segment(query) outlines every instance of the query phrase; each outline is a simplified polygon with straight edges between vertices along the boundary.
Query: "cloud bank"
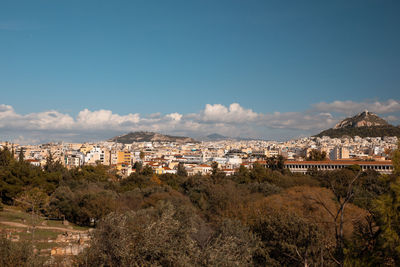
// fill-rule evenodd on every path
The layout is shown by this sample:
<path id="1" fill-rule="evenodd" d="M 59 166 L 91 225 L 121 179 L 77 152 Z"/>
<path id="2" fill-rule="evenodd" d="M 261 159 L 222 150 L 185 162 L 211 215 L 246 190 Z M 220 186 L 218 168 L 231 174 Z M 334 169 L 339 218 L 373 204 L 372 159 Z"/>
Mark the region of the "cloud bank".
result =
<path id="1" fill-rule="evenodd" d="M 134 113 L 123 115 L 117 114 L 109 110 L 93 110 L 85 109 L 79 112 L 76 117 L 53 110 L 23 115 L 16 112 L 11 105 L 0 104 L 0 140 L 18 142 L 22 144 L 56 141 L 78 142 L 104 140 L 130 131 L 150 131 L 195 137 L 203 136 L 213 133 L 217 133 L 235 137 L 239 136 L 280 140 L 310 135 L 331 127 L 346 116 L 353 115 L 366 109 L 379 114 L 393 123 L 398 122 L 398 114 L 400 110 L 400 101 L 391 99 L 383 102 L 376 101 L 372 102 L 336 101 L 329 103 L 322 102 L 314 104 L 308 110 L 290 112 L 258 113 L 248 108 L 243 107 L 238 103 L 233 103 L 228 106 L 220 104 L 206 104 L 203 110 L 196 113 L 181 114 L 177 112 L 166 114 L 156 113 L 145 115 Z"/>

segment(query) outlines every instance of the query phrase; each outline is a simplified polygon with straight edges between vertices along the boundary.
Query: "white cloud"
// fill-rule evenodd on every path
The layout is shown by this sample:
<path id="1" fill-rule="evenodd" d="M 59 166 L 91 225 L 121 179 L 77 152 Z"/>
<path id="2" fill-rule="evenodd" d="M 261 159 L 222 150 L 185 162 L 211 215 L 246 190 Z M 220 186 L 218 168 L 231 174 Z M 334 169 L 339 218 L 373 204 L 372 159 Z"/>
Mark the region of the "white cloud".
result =
<path id="1" fill-rule="evenodd" d="M 375 113 L 382 114 L 391 113 L 400 111 L 400 101 L 391 99 L 383 102 L 375 101 L 356 102 L 352 101 L 334 101 L 330 103 L 322 102 L 318 103 L 313 106 L 316 110 L 326 112 L 335 112 L 343 114 L 350 115 L 360 112 L 364 110 L 368 110 Z"/>
<path id="2" fill-rule="evenodd" d="M 140 119 L 140 115 L 136 113 L 137 114 L 130 114 L 122 116 L 117 114 L 113 114 L 111 110 L 105 110 L 91 111 L 87 109 L 83 109 L 85 110 L 80 111 L 77 117 L 76 123 L 85 128 L 98 129 L 106 129 L 110 127 L 115 127 L 128 128 L 133 126 L 138 123 L 139 123 Z"/>
<path id="3" fill-rule="evenodd" d="M 183 115 L 178 113 L 173 113 L 166 115 L 166 117 L 172 119 L 170 120 L 179 121 L 182 119 Z"/>
<path id="4" fill-rule="evenodd" d="M 250 109 L 245 109 L 237 103 L 232 103 L 228 108 L 220 104 L 216 104 L 212 105 L 207 103 L 200 119 L 206 122 L 220 122 L 233 123 L 251 121 L 255 120 L 258 116 L 258 114 L 254 112 Z"/>
<path id="5" fill-rule="evenodd" d="M 13 118 L 17 116 L 18 116 L 14 111 L 13 107 L 9 105 L 1 104 L 0 105 L 0 120 L 2 120 L 4 118 Z"/>
<path id="6" fill-rule="evenodd" d="M 30 140 L 37 140 L 37 142 L 58 141 L 90 141 L 107 139 L 113 136 L 131 131 L 137 131 L 144 130 L 170 134 L 192 136 L 202 136 L 212 133 L 218 133 L 228 136 L 256 137 L 282 139 L 315 134 L 322 130 L 332 127 L 348 113 L 352 115 L 366 109 L 377 113 L 393 123 L 399 120 L 399 114 L 392 114 L 400 110 L 400 102 L 396 100 L 389 100 L 384 102 L 371 102 L 336 101 L 329 103 L 323 102 L 313 105 L 311 109 L 305 111 L 264 113 L 257 113 L 250 109 L 245 108 L 236 103 L 227 106 L 220 104 L 206 104 L 203 110 L 196 113 L 182 114 L 177 112 L 168 114 L 155 113 L 147 115 L 141 115 L 137 113 L 132 113 L 124 115 L 116 114 L 109 110 L 93 110 L 85 109 L 79 112 L 75 118 L 69 115 L 53 110 L 23 115 L 18 113 L 9 105 L 0 105 L 0 140 L 19 140 L 20 142 Z"/>
<path id="7" fill-rule="evenodd" d="M 38 113 L 32 113 L 25 115 L 21 115 L 16 113 L 12 107 L 8 105 L 0 105 L 0 127 L 7 127 L 19 129 L 29 129 L 33 130 L 50 129 L 67 129 L 71 127 L 74 123 L 73 118 L 66 114 L 63 114 L 56 111 L 49 111 Z"/>
<path id="8" fill-rule="evenodd" d="M 324 113 L 310 114 L 302 112 L 288 112 L 284 113 L 276 112 L 272 114 L 263 114 L 260 121 L 264 126 L 272 128 L 285 129 L 311 130 L 318 129 L 325 129 L 331 127 L 335 124 L 336 120 L 328 113 Z"/>
<path id="9" fill-rule="evenodd" d="M 55 111 L 45 111 L 47 112 L 34 113 L 23 116 L 21 121 L 25 123 L 31 129 L 35 129 L 39 130 L 44 129 L 44 130 L 53 129 L 70 129 L 74 124 L 74 119 L 67 114 L 63 114 L 59 112 Z"/>

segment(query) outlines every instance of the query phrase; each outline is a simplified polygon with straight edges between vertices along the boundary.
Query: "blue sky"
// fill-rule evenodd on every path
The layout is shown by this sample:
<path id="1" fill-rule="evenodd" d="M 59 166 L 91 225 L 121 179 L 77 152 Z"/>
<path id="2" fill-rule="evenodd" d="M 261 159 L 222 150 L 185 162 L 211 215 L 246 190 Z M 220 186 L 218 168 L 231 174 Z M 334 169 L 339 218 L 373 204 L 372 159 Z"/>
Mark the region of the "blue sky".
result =
<path id="1" fill-rule="evenodd" d="M 147 119 L 146 124 L 134 120 L 130 126 L 118 130 L 145 129 L 184 134 L 201 135 L 208 131 L 269 138 L 284 137 L 290 138 L 313 133 L 347 115 L 362 110 L 337 109 L 345 103 L 352 103 L 352 107 L 385 106 L 391 101 L 400 102 L 400 63 L 400 1 L 254 1 L 250 0 L 160 1 L 4 1 L 0 3 L 0 85 L 2 110 L 12 109 L 14 114 L 26 119 L 53 111 L 72 118 L 75 123 L 85 109 L 91 112 L 103 110 L 122 117 L 134 114 Z M 330 114 L 333 119 L 306 129 L 289 124 L 277 126 L 269 121 L 264 123 L 258 122 L 246 127 L 252 130 L 243 131 L 243 123 L 232 129 L 233 121 L 193 119 L 189 116 L 203 116 L 207 111 L 207 105 L 229 108 L 232 103 L 238 103 L 241 108 L 267 117 L 277 113 L 289 115 L 320 116 L 321 112 Z M 188 126 L 157 126 L 167 114 L 181 114 L 184 120 L 201 124 L 196 132 Z M 32 130 L 8 125 L 0 122 L 0 139 L 32 136 Z M 371 109 L 397 125 L 400 109 Z M 321 107 L 321 103 L 338 103 L 331 111 Z M 160 119 L 153 125 L 147 120 L 158 115 Z M 62 133 L 72 129 L 70 125 L 58 128 Z M 99 138 L 112 133 L 103 131 Z M 49 130 L 44 126 L 36 131 Z M 112 125 L 104 123 L 104 129 Z"/>

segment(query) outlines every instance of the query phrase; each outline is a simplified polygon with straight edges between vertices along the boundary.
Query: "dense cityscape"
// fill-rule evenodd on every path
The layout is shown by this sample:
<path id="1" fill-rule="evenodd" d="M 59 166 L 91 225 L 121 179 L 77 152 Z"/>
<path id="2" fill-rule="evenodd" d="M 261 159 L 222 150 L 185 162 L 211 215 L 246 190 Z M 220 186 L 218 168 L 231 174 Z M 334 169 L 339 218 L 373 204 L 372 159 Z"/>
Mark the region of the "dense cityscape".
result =
<path id="1" fill-rule="evenodd" d="M 286 159 L 285 163 L 289 164 L 293 161 L 307 161 L 310 157 L 310 151 L 315 150 L 326 153 L 326 160 L 347 160 L 350 164 L 354 161 L 386 161 L 390 159 L 390 155 L 397 147 L 398 137 L 380 137 L 362 138 L 357 136 L 353 138 L 310 137 L 284 142 L 254 140 L 250 141 L 241 141 L 229 140 L 187 143 L 155 142 L 135 142 L 131 144 L 125 144 L 105 141 L 96 143 L 54 143 L 22 146 L 6 142 L 0 143 L 0 147 L 7 147 L 14 150 L 15 158 L 20 155 L 18 151 L 23 151 L 24 159 L 36 166 L 44 166 L 49 155 L 68 168 L 75 168 L 80 166 L 101 164 L 115 168 L 122 179 L 136 171 L 135 166 L 138 162 L 143 166 L 150 166 L 155 174 L 176 174 L 178 164 L 183 163 L 188 174 L 193 175 L 199 173 L 204 175 L 212 173 L 211 162 L 217 162 L 219 167 L 228 175 L 232 175 L 242 165 L 248 168 L 255 162 L 266 164 L 265 158 L 281 156 Z"/>
<path id="2" fill-rule="evenodd" d="M 67 0 L 0 0 L 0 267 L 254 267 L 353 267 L 400 267 L 400 0 L 317 1 L 225 0 L 128 0 Z"/>

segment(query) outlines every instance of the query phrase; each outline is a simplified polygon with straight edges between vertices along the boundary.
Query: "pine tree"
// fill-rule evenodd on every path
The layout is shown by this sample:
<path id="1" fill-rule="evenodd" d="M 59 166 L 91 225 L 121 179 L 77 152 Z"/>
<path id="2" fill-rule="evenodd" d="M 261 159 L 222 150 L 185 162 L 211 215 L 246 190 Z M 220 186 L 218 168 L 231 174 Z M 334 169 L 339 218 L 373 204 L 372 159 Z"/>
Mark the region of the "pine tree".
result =
<path id="1" fill-rule="evenodd" d="M 2 148 L 4 149 L 0 149 L 0 166 L 9 166 L 12 160 L 12 155 L 8 149 L 7 147 Z"/>
<path id="2" fill-rule="evenodd" d="M 188 175 L 183 163 L 181 161 L 178 165 L 177 170 L 177 174 L 178 176 L 182 176 L 184 177 L 188 176 Z"/>
<path id="3" fill-rule="evenodd" d="M 394 171 L 394 176 L 390 184 L 389 192 L 379 197 L 376 201 L 376 217 L 380 232 L 378 239 L 381 249 L 384 252 L 386 260 L 389 264 L 400 265 L 400 142 L 399 147 L 394 153 L 393 159 Z"/>
<path id="4" fill-rule="evenodd" d="M 22 147 L 21 147 L 19 152 L 18 159 L 21 164 L 24 160 L 24 152 Z"/>

